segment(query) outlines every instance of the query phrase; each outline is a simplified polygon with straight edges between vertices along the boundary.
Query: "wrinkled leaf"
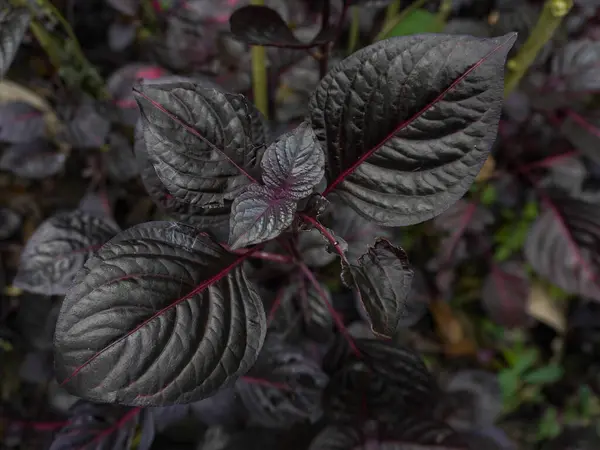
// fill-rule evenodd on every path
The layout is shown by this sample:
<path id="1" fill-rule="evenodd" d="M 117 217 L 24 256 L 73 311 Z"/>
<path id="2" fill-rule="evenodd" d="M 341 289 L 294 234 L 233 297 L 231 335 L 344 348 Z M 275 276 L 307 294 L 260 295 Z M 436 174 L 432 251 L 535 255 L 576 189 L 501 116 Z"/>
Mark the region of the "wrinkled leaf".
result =
<path id="1" fill-rule="evenodd" d="M 521 264 L 510 262 L 499 266 L 492 263 L 491 270 L 484 281 L 482 289 L 482 304 L 493 321 L 507 328 L 522 327 L 526 325 L 530 322 L 527 312 L 527 305 L 531 287 L 528 276 Z"/>
<path id="2" fill-rule="evenodd" d="M 313 131 L 308 124 L 303 123 L 292 131 L 280 137 L 265 150 L 261 164 L 263 184 L 268 187 L 278 192 L 279 196 L 295 200 L 299 200 L 308 196 L 323 177 L 325 160 L 323 152 Z"/>
<path id="3" fill-rule="evenodd" d="M 227 207 L 233 199 L 240 194 L 241 189 L 250 182 L 248 172 L 254 169 L 260 160 L 266 139 L 266 129 L 260 114 L 245 97 L 218 91 L 187 82 L 142 84 L 134 89 L 142 114 L 143 133 L 149 160 L 154 167 L 156 174 L 172 196 L 198 207 Z"/>
<path id="4" fill-rule="evenodd" d="M 512 33 L 499 38 L 489 39 L 449 35 L 423 35 L 385 40 L 362 49 L 343 61 L 323 78 L 310 103 L 310 121 L 326 153 L 327 194 L 334 190 L 359 213 L 381 225 L 396 226 L 418 223 L 440 214 L 463 195 L 478 173 L 494 140 L 501 110 L 503 90 L 503 68 L 506 56 L 517 37 Z"/>
<path id="5" fill-rule="evenodd" d="M 296 211 L 296 202 L 285 197 L 278 196 L 276 192 L 267 187 L 257 184 L 253 184 L 248 186 L 244 192 L 235 199 L 232 205 L 232 212 L 230 222 L 230 232 L 229 243 L 232 248 L 236 249 L 263 242 L 275 238 L 291 225 Z"/>
<path id="6" fill-rule="evenodd" d="M 328 382 L 328 378 L 322 371 L 316 362 L 312 361 L 300 350 L 280 342 L 274 334 L 266 343 L 256 364 L 248 374 L 248 378 L 240 379 L 236 384 L 236 389 L 249 412 L 249 416 L 254 424 L 270 428 L 286 428 L 305 420 L 316 421 L 322 413 L 320 406 L 322 391 Z M 264 380 L 264 383 L 255 382 L 255 380 Z"/>
<path id="7" fill-rule="evenodd" d="M 228 253 L 206 234 L 182 224 L 165 222 L 150 222 L 126 230 L 104 245 L 79 273 L 64 301 L 56 328 L 55 349 L 57 379 L 72 393 L 96 402 L 115 402 L 129 405 L 160 406 L 197 401 L 212 395 L 244 373 L 254 364 L 266 333 L 266 321 L 262 304 L 255 288 L 249 283 L 240 266 L 247 257 Z"/>
<path id="8" fill-rule="evenodd" d="M 15 144 L 5 149 L 0 158 L 0 169 L 7 170 L 22 178 L 31 179 L 42 179 L 56 174 L 62 169 L 65 163 L 67 155 L 54 148 L 49 142 L 42 139 L 38 139 L 33 141 L 19 144 Z"/>
<path id="9" fill-rule="evenodd" d="M 597 277 L 600 269 L 600 236 L 598 232 L 600 228 L 600 214 L 596 205 L 569 198 L 555 201 L 548 205 L 548 209 L 540 215 L 530 230 L 526 241 L 524 251 L 526 259 L 537 273 L 565 291 L 595 299 L 600 301 L 600 285 Z"/>
<path id="10" fill-rule="evenodd" d="M 402 249 L 395 247 L 388 241 L 384 239 L 378 239 L 372 248 L 359 258 L 357 265 L 344 265 L 342 276 L 344 280 L 354 279 L 359 288 L 363 304 L 368 314 L 373 331 L 380 335 L 390 337 L 396 334 L 400 327 L 410 326 L 420 319 L 426 308 L 426 304 L 413 304 L 409 302 L 409 295 L 413 276 L 413 272 L 410 268 L 407 255 Z"/>
<path id="11" fill-rule="evenodd" d="M 0 78 L 3 78 L 7 72 L 14 58 L 21 43 L 30 21 L 30 16 L 26 8 L 18 8 L 14 7 L 9 3 L 2 2 L 0 6 Z"/>
<path id="12" fill-rule="evenodd" d="M 44 136 L 45 128 L 45 122 L 44 113 L 28 103 L 19 101 L 0 104 L 0 141 L 15 143 L 23 143 L 31 141 Z"/>
<path id="13" fill-rule="evenodd" d="M 13 283 L 17 287 L 30 292 L 47 295 L 64 295 L 67 291 L 78 271 L 83 267 L 86 260 L 108 240 L 114 236 L 118 231 L 113 222 L 77 210 L 72 212 L 56 214 L 41 224 L 27 242 L 21 254 L 20 266 Z"/>

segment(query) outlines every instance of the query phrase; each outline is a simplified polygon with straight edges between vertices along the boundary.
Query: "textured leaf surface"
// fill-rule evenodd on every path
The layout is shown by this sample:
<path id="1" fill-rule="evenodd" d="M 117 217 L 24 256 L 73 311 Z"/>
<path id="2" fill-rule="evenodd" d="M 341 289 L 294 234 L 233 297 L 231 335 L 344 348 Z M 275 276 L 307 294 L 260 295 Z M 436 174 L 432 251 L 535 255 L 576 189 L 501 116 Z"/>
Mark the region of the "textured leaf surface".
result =
<path id="1" fill-rule="evenodd" d="M 218 208 L 207 208 L 195 207 L 176 198 L 171 195 L 158 177 L 154 168 L 147 156 L 146 146 L 141 126 L 137 126 L 135 130 L 135 139 L 134 152 L 141 178 L 145 188 L 152 199 L 166 214 L 179 221 L 192 225 L 204 231 L 208 231 L 220 242 L 227 242 L 229 237 L 230 205 Z"/>
<path id="2" fill-rule="evenodd" d="M 498 38 L 489 39 L 450 35 L 420 35 L 404 38 L 393 38 L 368 46 L 346 59 L 325 76 L 310 101 L 310 120 L 327 157 L 326 176 L 329 184 L 326 193 L 336 190 L 344 200 L 366 217 L 382 225 L 396 226 L 413 224 L 429 219 L 442 212 L 463 195 L 478 173 L 495 138 L 503 97 L 503 66 L 508 52 L 517 37 L 514 33 Z"/>
<path id="3" fill-rule="evenodd" d="M 142 415 L 138 408 L 129 409 L 102 405 L 95 405 L 80 403 L 73 408 L 71 421 L 58 432 L 49 450 L 71 450 L 75 449 L 98 450 L 107 450 L 126 449 L 130 447 Z"/>
<path id="4" fill-rule="evenodd" d="M 527 311 L 527 304 L 530 292 L 530 284 L 529 279 L 522 265 L 515 262 L 510 262 L 499 266 L 493 264 L 490 272 L 485 279 L 482 289 L 482 298 L 483 306 L 489 315 L 495 322 L 508 328 L 519 327 L 527 325 L 530 321 Z"/>
<path id="5" fill-rule="evenodd" d="M 324 27 L 315 38 L 308 43 L 301 42 L 292 32 L 281 16 L 274 10 L 265 6 L 250 5 L 240 8 L 233 13 L 230 18 L 230 26 L 233 36 L 246 43 L 252 45 L 271 46 L 302 49 L 300 48 L 309 48 L 323 44 L 334 38 L 336 33 L 335 28 Z"/>
<path id="6" fill-rule="evenodd" d="M 28 103 L 24 102 L 10 102 L 0 104 L 0 141 L 15 143 L 21 143 L 28 142 L 44 136 L 45 128 L 44 113 Z"/>
<path id="7" fill-rule="evenodd" d="M 266 333 L 266 321 L 261 301 L 255 289 L 247 280 L 240 266 L 246 257 L 228 253 L 205 234 L 182 224 L 163 222 L 150 222 L 126 230 L 102 247 L 79 274 L 64 300 L 56 329 L 55 348 L 57 378 L 70 392 L 93 401 L 149 406 L 193 402 L 210 396 L 248 370 L 255 361 Z"/>
<path id="8" fill-rule="evenodd" d="M 527 260 L 538 274 L 567 292 L 595 299 L 600 301 L 600 287 L 598 276 L 600 269 L 600 213 L 596 205 L 569 198 L 562 201 L 553 202 L 545 212 L 539 217 L 530 230 L 524 248 L 525 256 Z"/>
<path id="9" fill-rule="evenodd" d="M 145 84 L 137 87 L 135 93 L 142 115 L 143 133 L 149 160 L 153 165 L 158 177 L 172 196 L 198 207 L 226 207 L 250 181 L 246 172 L 255 168 L 260 160 L 266 139 L 266 129 L 258 112 L 245 97 L 226 93 L 187 82 Z"/>
<path id="10" fill-rule="evenodd" d="M 322 371 L 317 363 L 309 359 L 303 352 L 296 348 L 281 342 L 276 335 L 272 335 L 265 345 L 255 366 L 249 373 L 250 380 L 242 379 L 236 383 L 236 389 L 249 412 L 250 417 L 253 423 L 270 428 L 287 428 L 295 423 L 307 420 L 316 421 L 322 413 L 320 405 L 322 391 L 328 382 L 328 377 Z M 252 382 L 257 379 L 265 380 L 265 383 Z"/>
<path id="11" fill-rule="evenodd" d="M 411 304 L 408 300 L 413 276 L 413 272 L 410 268 L 407 255 L 402 249 L 392 246 L 390 242 L 384 239 L 378 239 L 372 248 L 359 258 L 357 265 L 343 266 L 342 278 L 348 280 L 352 277 L 358 286 L 361 294 L 363 304 L 367 312 L 374 332 L 383 336 L 391 337 L 398 331 L 399 327 L 411 325 L 420 319 L 426 308 L 426 304 Z"/>
<path id="12" fill-rule="evenodd" d="M 291 199 L 298 200 L 308 196 L 323 177 L 325 160 L 323 152 L 312 129 L 307 123 L 303 123 L 292 131 L 278 138 L 276 142 L 269 146 L 265 152 L 261 163 L 263 184 L 279 193 L 277 194 Z"/>
<path id="13" fill-rule="evenodd" d="M 552 76 L 557 79 L 559 85 L 554 87 L 558 90 L 574 92 L 589 91 L 600 89 L 600 42 L 585 39 L 567 43 L 553 58 L 551 65 Z"/>
<path id="14" fill-rule="evenodd" d="M 47 141 L 42 139 L 38 139 L 33 141 L 19 144 L 15 144 L 5 149 L 0 158 L 0 169 L 7 170 L 22 178 L 29 179 L 42 179 L 54 175 L 62 169 L 66 160 L 66 154 L 58 151 Z"/>
<path id="15" fill-rule="evenodd" d="M 30 18 L 29 14 L 25 8 L 16 8 L 3 2 L 0 11 L 0 78 L 4 77 L 10 66 L 22 41 L 25 32 L 29 24 Z"/>
<path id="16" fill-rule="evenodd" d="M 30 292 L 48 295 L 64 295 L 71 284 L 77 272 L 81 269 L 88 258 L 102 245 L 119 231 L 113 223 L 96 216 L 79 211 L 60 213 L 44 221 L 27 242 L 21 254 L 20 266 L 13 283 L 17 287 Z"/>
<path id="17" fill-rule="evenodd" d="M 248 185 L 244 192 L 235 199 L 232 205 L 232 213 L 230 221 L 230 235 L 229 242 L 231 247 L 235 249 L 267 241 L 276 237 L 292 224 L 297 205 L 295 201 L 279 195 L 268 187 L 256 184 Z"/>

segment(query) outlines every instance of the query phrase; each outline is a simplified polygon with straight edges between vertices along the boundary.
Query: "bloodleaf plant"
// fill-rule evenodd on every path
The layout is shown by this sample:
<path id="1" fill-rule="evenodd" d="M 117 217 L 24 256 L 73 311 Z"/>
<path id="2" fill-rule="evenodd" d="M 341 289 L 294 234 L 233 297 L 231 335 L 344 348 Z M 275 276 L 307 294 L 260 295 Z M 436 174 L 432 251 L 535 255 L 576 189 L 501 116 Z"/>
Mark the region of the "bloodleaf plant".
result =
<path id="1" fill-rule="evenodd" d="M 248 98 L 194 82 L 153 80 L 133 87 L 142 116 L 137 128 L 135 150 L 144 183 L 153 200 L 175 221 L 147 222 L 122 231 L 94 252 L 74 278 L 60 309 L 54 340 L 56 373 L 59 383 L 71 393 L 92 401 L 137 406 L 161 406 L 194 402 L 211 397 L 253 369 L 267 335 L 266 304 L 270 303 L 255 281 L 256 259 L 267 268 L 285 267 L 304 286 L 327 307 L 353 355 L 377 373 L 388 374 L 391 384 L 415 383 L 420 387 L 430 385 L 425 367 L 407 351 L 403 360 L 386 367 L 386 352 L 404 353 L 391 342 L 354 342 L 330 303 L 327 291 L 303 259 L 300 242 L 307 233 L 322 234 L 322 247 L 339 255 L 343 283 L 357 295 L 378 338 L 393 338 L 400 328 L 416 322 L 424 310 L 409 297 L 413 274 L 404 251 L 385 238 L 376 238 L 361 257 L 348 258 L 347 244 L 323 218 L 337 208 L 348 208 L 377 226 L 396 227 L 420 223 L 443 212 L 464 195 L 482 166 L 495 139 L 502 105 L 504 62 L 517 37 L 514 33 L 494 38 L 430 34 L 386 39 L 352 54 L 326 74 L 312 96 L 304 123 L 273 140 L 266 122 Z M 277 298 L 270 313 L 271 318 L 282 300 Z"/>

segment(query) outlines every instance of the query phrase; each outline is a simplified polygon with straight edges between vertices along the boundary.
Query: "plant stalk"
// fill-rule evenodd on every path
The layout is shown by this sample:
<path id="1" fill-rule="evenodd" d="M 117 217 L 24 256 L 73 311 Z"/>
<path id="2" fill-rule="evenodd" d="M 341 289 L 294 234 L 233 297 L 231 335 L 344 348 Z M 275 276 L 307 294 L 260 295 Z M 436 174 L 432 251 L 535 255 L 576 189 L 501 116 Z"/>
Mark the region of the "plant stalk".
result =
<path id="1" fill-rule="evenodd" d="M 452 0 L 443 0 L 438 11 L 436 15 L 437 28 L 437 32 L 441 32 L 444 28 L 449 17 L 452 11 Z"/>
<path id="2" fill-rule="evenodd" d="M 508 74 L 505 84 L 505 97 L 511 94 L 534 61 L 537 55 L 547 42 L 551 39 L 565 17 L 573 6 L 573 0 L 546 0 L 541 14 L 534 28 L 525 43 L 519 51 L 515 58 L 509 60 L 507 64 Z"/>
<path id="3" fill-rule="evenodd" d="M 262 46 L 252 46 L 251 50 L 252 66 L 253 93 L 254 97 L 254 102 L 257 108 L 267 119 L 268 117 L 268 97 L 267 74 L 266 61 L 267 63 L 266 52 L 266 48 Z M 264 6 L 264 0 L 252 0 L 252 5 Z"/>
<path id="4" fill-rule="evenodd" d="M 360 18 L 359 16 L 360 12 L 358 7 L 351 7 L 351 23 L 349 33 L 349 38 L 348 43 L 347 54 L 349 55 L 353 53 L 357 47 L 360 29 Z"/>
<path id="5" fill-rule="evenodd" d="M 374 39 L 374 42 L 376 42 L 387 38 L 389 33 L 411 13 L 426 4 L 428 0 L 416 0 L 416 1 L 396 15 L 392 20 L 386 22 L 383 28 Z"/>
<path id="6" fill-rule="evenodd" d="M 384 24 L 386 24 L 392 21 L 396 16 L 399 13 L 402 1 L 403 0 L 394 0 L 386 9 L 385 21 Z"/>

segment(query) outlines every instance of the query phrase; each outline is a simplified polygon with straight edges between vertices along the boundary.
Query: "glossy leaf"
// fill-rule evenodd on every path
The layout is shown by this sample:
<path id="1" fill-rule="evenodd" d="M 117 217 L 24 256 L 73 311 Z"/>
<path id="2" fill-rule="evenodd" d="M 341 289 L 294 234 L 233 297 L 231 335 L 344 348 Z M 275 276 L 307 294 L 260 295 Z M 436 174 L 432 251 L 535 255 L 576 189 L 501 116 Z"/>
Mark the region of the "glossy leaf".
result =
<path id="1" fill-rule="evenodd" d="M 0 169 L 9 171 L 22 178 L 29 179 L 42 179 L 56 174 L 62 169 L 65 163 L 67 155 L 54 148 L 49 142 L 42 139 L 38 139 L 30 142 L 12 145 L 5 150 L 0 158 Z"/>
<path id="2" fill-rule="evenodd" d="M 260 114 L 245 97 L 218 91 L 187 82 L 142 84 L 134 89 L 142 115 L 143 132 L 148 158 L 154 167 L 156 174 L 171 195 L 196 207 L 225 207 L 240 194 L 241 189 L 251 181 L 248 171 L 252 171 L 259 163 L 266 140 L 266 130 Z"/>
<path id="3" fill-rule="evenodd" d="M 24 102 L 10 102 L 0 104 L 0 141 L 15 143 L 23 143 L 31 141 L 44 136 L 45 128 L 44 113 L 28 103 Z"/>
<path id="4" fill-rule="evenodd" d="M 72 212 L 56 214 L 41 224 L 27 242 L 21 254 L 20 266 L 13 283 L 17 287 L 30 292 L 47 295 L 65 295 L 77 272 L 81 269 L 88 258 L 119 231 L 113 222 L 77 210 Z"/>
<path id="5" fill-rule="evenodd" d="M 527 237 L 524 250 L 526 259 L 538 274 L 567 292 L 595 299 L 600 301 L 600 283 L 598 279 L 598 274 L 600 270 L 600 236 L 598 232 L 600 228 L 600 216 L 596 205 L 569 198 L 555 201 L 547 205 L 548 209 L 538 218 L 531 228 Z"/>
<path id="6" fill-rule="evenodd" d="M 240 267 L 246 257 L 228 253 L 206 234 L 182 224 L 165 222 L 150 222 L 126 230 L 104 245 L 79 273 L 64 301 L 56 328 L 55 351 L 57 378 L 71 393 L 96 402 L 115 402 L 128 405 L 155 406 L 194 402 L 212 395 L 244 373 L 254 364 L 266 333 L 266 320 L 260 298 Z"/>
<path id="7" fill-rule="evenodd" d="M 364 48 L 343 61 L 323 78 L 310 103 L 310 121 L 325 151 L 327 160 L 326 173 L 328 184 L 325 194 L 334 190 L 359 213 L 381 225 L 398 226 L 421 222 L 441 213 L 464 194 L 482 166 L 495 137 L 501 109 L 503 90 L 503 68 L 506 56 L 517 37 L 512 33 L 499 38 L 488 39 L 449 35 L 420 35 L 404 38 L 392 38 Z"/>
<path id="8" fill-rule="evenodd" d="M 388 241 L 384 239 L 378 239 L 372 248 L 359 258 L 357 265 L 344 265 L 342 276 L 344 280 L 354 279 L 359 288 L 363 304 L 368 314 L 373 331 L 380 335 L 390 337 L 394 335 L 400 327 L 412 325 L 420 319 L 426 308 L 426 304 L 412 304 L 408 301 L 413 276 L 413 272 L 410 268 L 407 255 L 402 249 L 395 247 Z"/>
<path id="9" fill-rule="evenodd" d="M 237 249 L 269 240 L 275 238 L 292 224 L 297 205 L 295 201 L 279 195 L 268 187 L 256 184 L 248 185 L 244 192 L 235 199 L 232 205 L 232 212 L 230 222 L 230 231 L 229 244 L 233 249 Z"/>
<path id="10" fill-rule="evenodd" d="M 492 320 L 505 327 L 510 328 L 526 326 L 530 321 L 527 310 L 527 304 L 530 292 L 530 284 L 529 279 L 522 265 L 514 262 L 509 262 L 499 266 L 492 262 L 491 270 L 484 281 L 482 289 L 482 298 L 483 306 Z"/>
<path id="11" fill-rule="evenodd" d="M 194 226 L 204 231 L 208 231 L 220 242 L 227 242 L 229 237 L 230 206 L 226 206 L 219 208 L 200 208 L 184 202 L 171 195 L 158 177 L 154 168 L 148 159 L 145 142 L 141 126 L 137 126 L 135 130 L 135 140 L 134 151 L 141 178 L 145 188 L 152 199 L 164 212 L 174 219 Z"/>
<path id="12" fill-rule="evenodd" d="M 317 36 L 309 42 L 305 43 L 296 38 L 286 23 L 277 11 L 265 6 L 249 5 L 236 10 L 230 17 L 230 26 L 233 36 L 241 41 L 251 45 L 271 46 L 300 49 L 309 48 L 327 43 L 335 37 L 336 31 L 334 27 L 328 27 L 322 28 Z"/>
<path id="13" fill-rule="evenodd" d="M 252 422 L 258 425 L 270 428 L 286 428 L 305 420 L 316 421 L 322 413 L 320 406 L 321 394 L 328 381 L 328 377 L 324 374 L 317 363 L 311 360 L 301 351 L 280 341 L 276 335 L 272 335 L 265 345 L 254 368 L 248 373 L 248 378 L 239 380 L 236 384 L 236 389 L 249 412 L 249 416 Z"/>
<path id="14" fill-rule="evenodd" d="M 290 199 L 299 200 L 308 196 L 323 177 L 325 160 L 323 152 L 313 131 L 308 124 L 303 123 L 292 131 L 280 137 L 266 149 L 261 163 L 263 184 L 278 193 L 278 195 Z"/>
<path id="15" fill-rule="evenodd" d="M 26 8 L 17 8 L 8 3 L 3 2 L 0 12 L 0 78 L 3 78 L 7 72 L 14 58 L 21 43 L 30 21 L 30 16 Z"/>

